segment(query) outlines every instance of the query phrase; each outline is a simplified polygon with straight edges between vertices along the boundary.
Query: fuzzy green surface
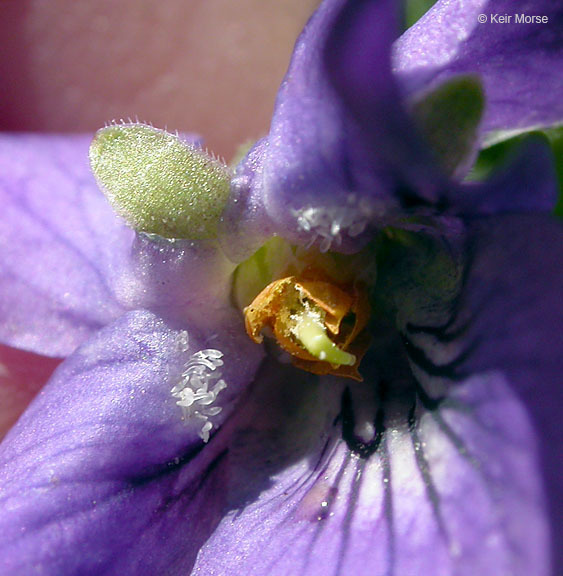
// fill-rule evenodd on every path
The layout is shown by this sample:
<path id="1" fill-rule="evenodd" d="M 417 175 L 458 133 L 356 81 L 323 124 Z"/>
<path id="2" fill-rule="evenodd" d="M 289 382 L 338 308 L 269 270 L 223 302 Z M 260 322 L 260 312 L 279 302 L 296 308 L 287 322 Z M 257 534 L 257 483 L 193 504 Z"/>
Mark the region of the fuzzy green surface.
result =
<path id="1" fill-rule="evenodd" d="M 98 131 L 90 147 L 90 164 L 99 184 L 116 212 L 126 220 L 134 229 L 170 238 L 202 239 L 215 237 L 218 222 L 228 197 L 230 188 L 230 174 L 226 166 L 200 149 L 183 141 L 177 136 L 144 124 L 110 125 Z"/>

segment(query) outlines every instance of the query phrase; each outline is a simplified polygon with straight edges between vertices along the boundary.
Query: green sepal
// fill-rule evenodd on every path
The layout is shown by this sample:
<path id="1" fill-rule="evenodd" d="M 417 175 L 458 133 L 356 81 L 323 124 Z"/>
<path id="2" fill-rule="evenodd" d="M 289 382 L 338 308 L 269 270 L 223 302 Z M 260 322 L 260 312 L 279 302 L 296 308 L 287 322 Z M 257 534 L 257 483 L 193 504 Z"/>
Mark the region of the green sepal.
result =
<path id="1" fill-rule="evenodd" d="M 557 173 L 559 185 L 559 194 L 557 203 L 555 209 L 555 213 L 558 217 L 563 218 L 563 126 L 559 126 L 545 131 L 550 143 L 555 159 L 555 168 Z"/>
<path id="2" fill-rule="evenodd" d="M 479 126 L 485 106 L 485 98 L 481 82 L 474 76 L 458 76 L 442 84 L 432 91 L 426 94 L 415 104 L 413 112 L 418 124 L 439 162 L 446 173 L 451 175 L 472 156 L 479 136 Z"/>
<path id="3" fill-rule="evenodd" d="M 404 7 L 405 15 L 405 29 L 413 25 L 435 4 L 436 0 L 407 0 Z"/>
<path id="4" fill-rule="evenodd" d="M 98 131 L 90 147 L 90 162 L 94 175 L 115 211 L 121 216 L 136 230 L 169 238 L 205 239 L 216 237 L 217 226 L 229 195 L 230 187 L 230 172 L 225 165 L 199 148 L 183 141 L 180 137 L 144 124 L 109 125 Z"/>

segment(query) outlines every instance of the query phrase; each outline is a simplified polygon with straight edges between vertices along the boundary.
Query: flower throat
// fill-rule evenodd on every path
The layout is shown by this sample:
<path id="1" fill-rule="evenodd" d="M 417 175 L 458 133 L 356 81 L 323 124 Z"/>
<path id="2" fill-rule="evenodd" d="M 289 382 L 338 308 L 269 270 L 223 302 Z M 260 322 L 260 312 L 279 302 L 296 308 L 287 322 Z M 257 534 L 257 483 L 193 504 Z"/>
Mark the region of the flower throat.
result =
<path id="1" fill-rule="evenodd" d="M 271 240 L 238 269 L 235 279 L 235 297 L 244 314 L 247 334 L 255 343 L 262 343 L 264 335 L 273 337 L 281 349 L 290 355 L 292 363 L 299 368 L 319 375 L 332 374 L 362 381 L 359 365 L 370 344 L 370 339 L 366 329 L 370 316 L 366 267 L 359 266 L 363 258 L 320 253 L 294 248 L 277 238 Z"/>

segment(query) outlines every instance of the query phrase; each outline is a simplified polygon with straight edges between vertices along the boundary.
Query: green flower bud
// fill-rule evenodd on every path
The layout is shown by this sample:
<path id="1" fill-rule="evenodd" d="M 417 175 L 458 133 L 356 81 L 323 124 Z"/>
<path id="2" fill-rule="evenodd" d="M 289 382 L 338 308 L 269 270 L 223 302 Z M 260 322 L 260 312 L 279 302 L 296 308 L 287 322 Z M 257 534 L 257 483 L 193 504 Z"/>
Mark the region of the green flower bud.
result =
<path id="1" fill-rule="evenodd" d="M 90 162 L 94 175 L 115 211 L 121 216 L 136 230 L 171 238 L 204 239 L 216 237 L 218 223 L 228 198 L 230 189 L 230 173 L 225 165 L 199 148 L 183 141 L 177 136 L 144 124 L 109 125 L 98 131 L 90 147 Z"/>

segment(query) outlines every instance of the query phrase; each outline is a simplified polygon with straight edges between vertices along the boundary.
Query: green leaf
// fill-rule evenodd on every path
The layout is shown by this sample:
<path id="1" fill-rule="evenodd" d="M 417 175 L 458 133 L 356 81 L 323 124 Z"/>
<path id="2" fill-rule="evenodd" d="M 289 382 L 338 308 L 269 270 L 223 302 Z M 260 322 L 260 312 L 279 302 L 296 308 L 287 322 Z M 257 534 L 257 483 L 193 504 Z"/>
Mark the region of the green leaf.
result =
<path id="1" fill-rule="evenodd" d="M 449 80 L 426 95 L 415 104 L 413 111 L 415 117 L 424 135 L 427 139 L 439 162 L 448 174 L 453 174 L 458 166 L 462 165 L 472 155 L 478 136 L 478 130 L 485 104 L 484 93 L 480 82 L 476 77 L 468 76 L 459 76 Z"/>
<path id="2" fill-rule="evenodd" d="M 415 23 L 435 4 L 436 0 L 408 0 L 405 4 L 405 27 L 407 28 L 411 26 Z"/>
<path id="3" fill-rule="evenodd" d="M 555 208 L 555 214 L 563 219 L 563 126 L 559 126 L 545 131 L 547 137 L 550 143 L 555 159 L 555 166 L 559 183 L 559 194 L 558 201 Z"/>
<path id="4" fill-rule="evenodd" d="M 226 166 L 199 148 L 185 142 L 177 136 L 144 124 L 110 125 L 98 131 L 90 147 L 90 164 L 99 184 L 116 212 L 121 216 L 136 230 L 171 238 L 205 239 L 215 237 L 219 220 L 228 198 L 230 189 L 230 173 Z"/>

